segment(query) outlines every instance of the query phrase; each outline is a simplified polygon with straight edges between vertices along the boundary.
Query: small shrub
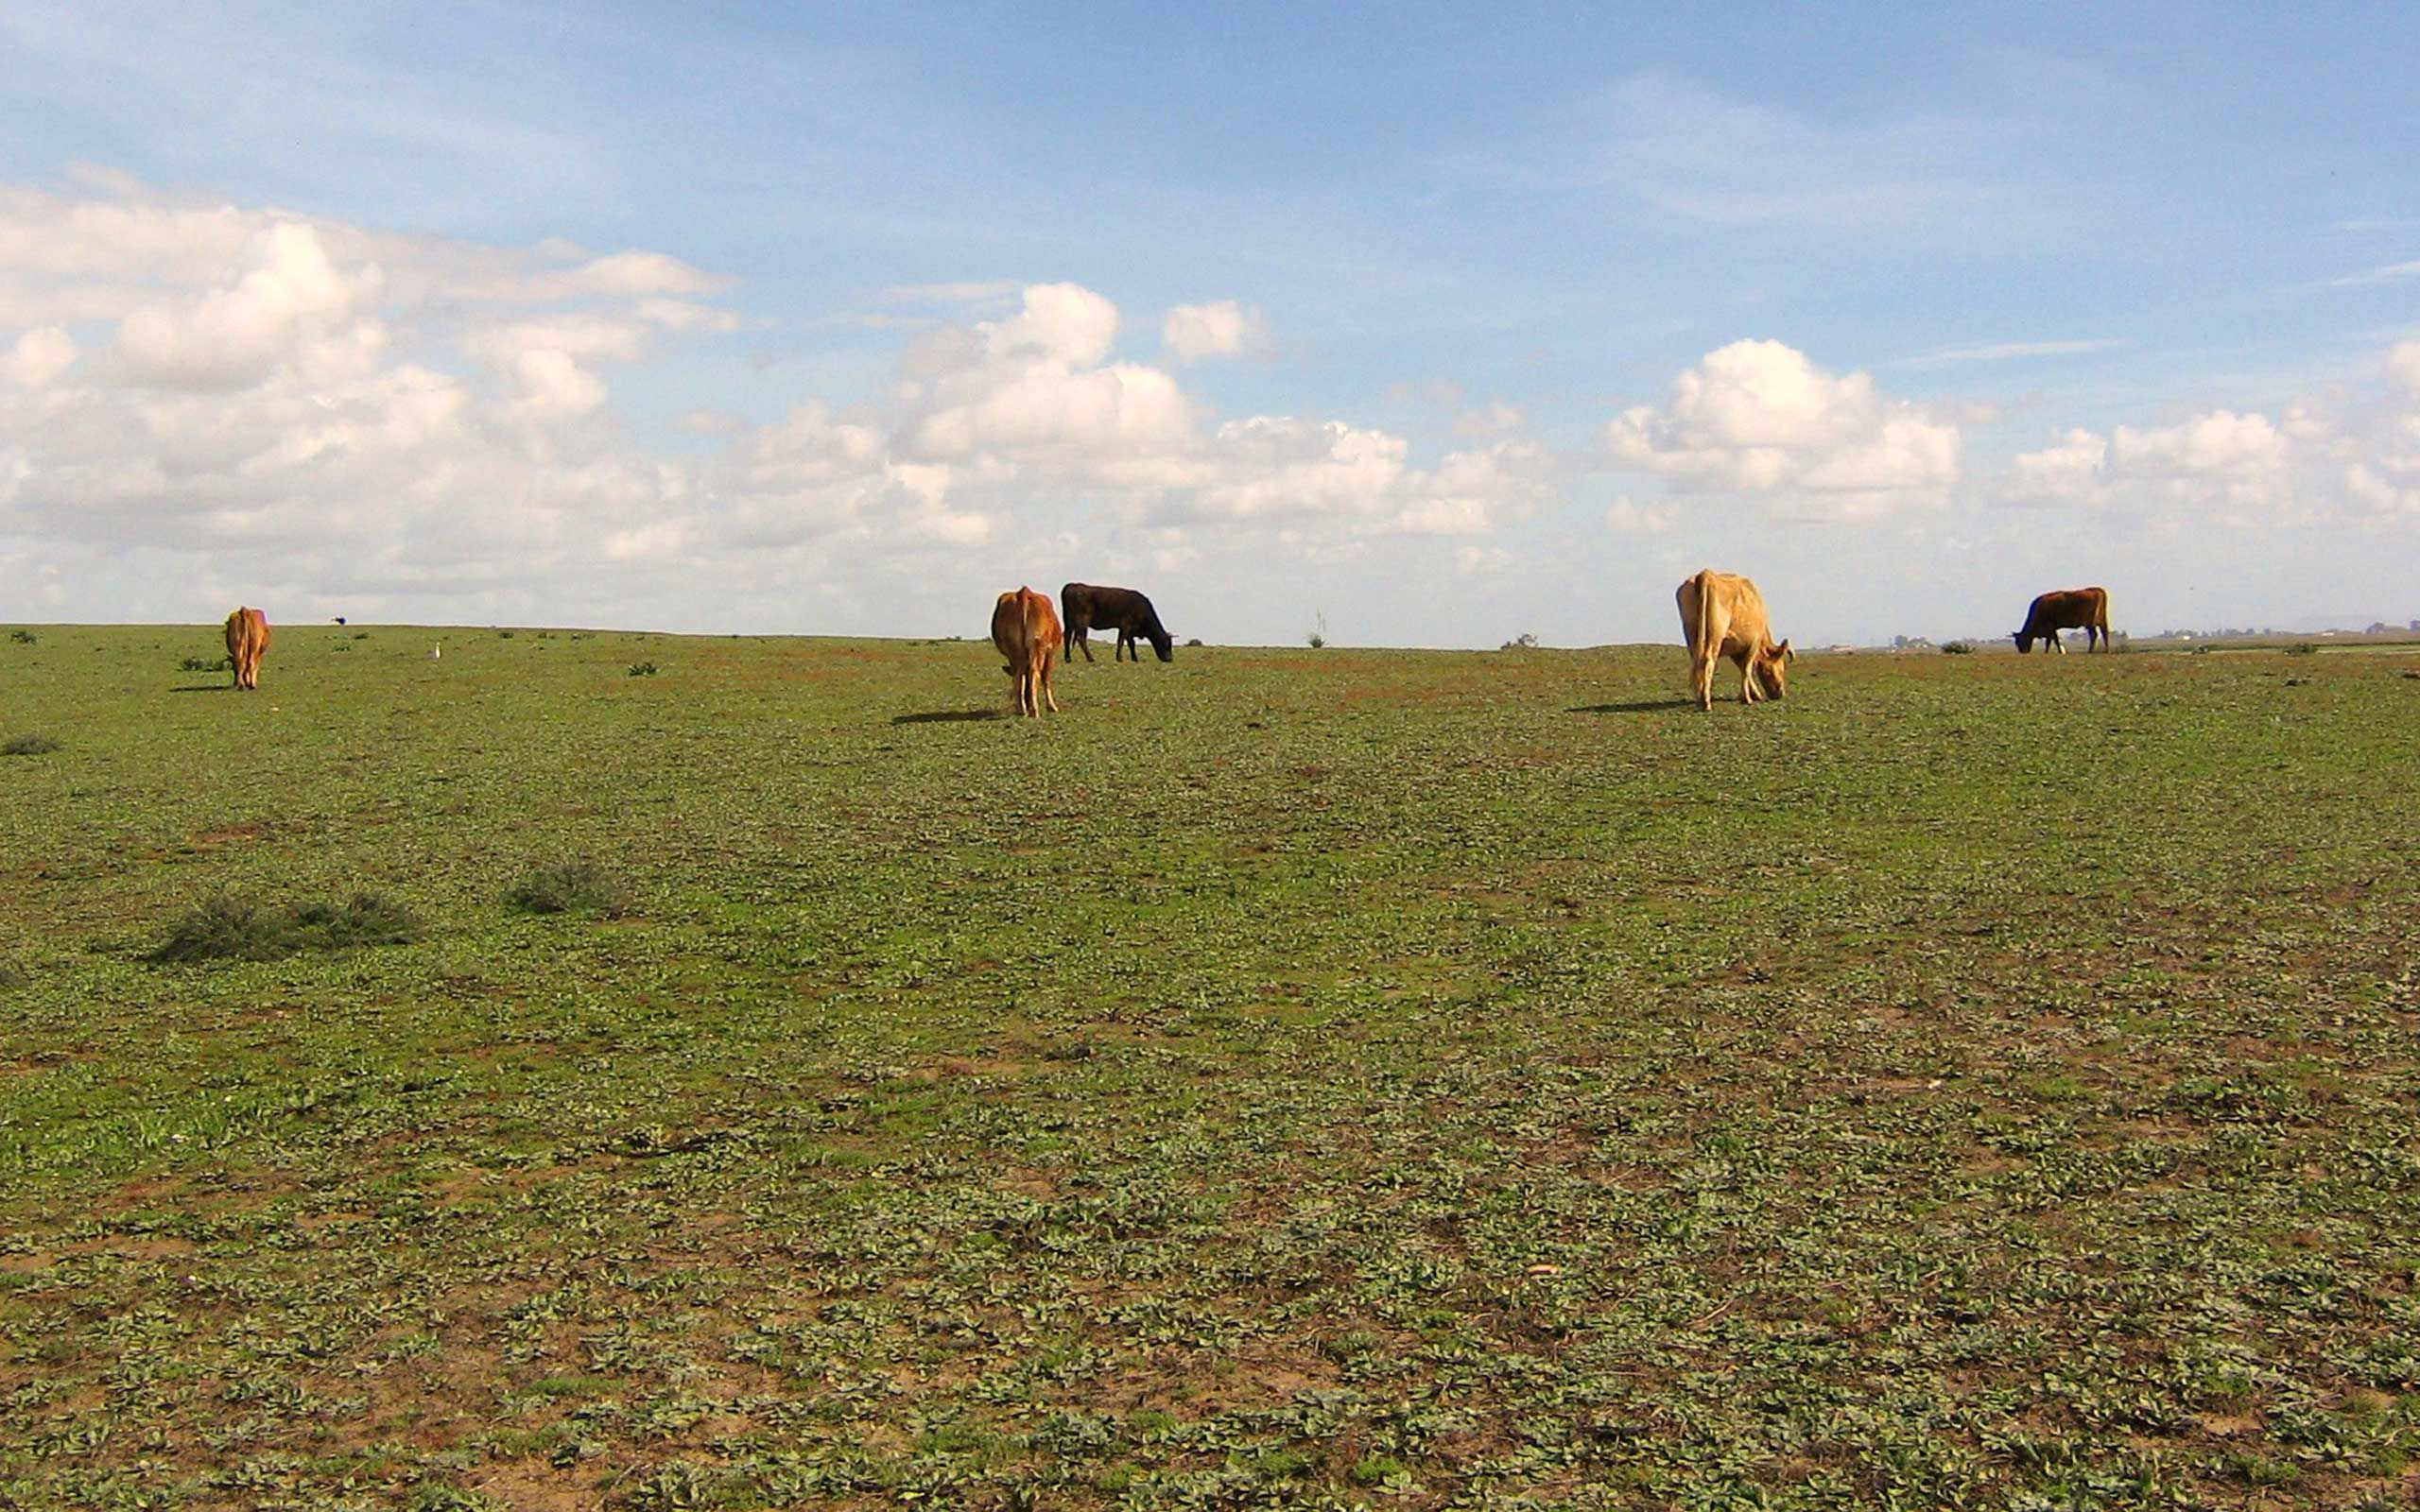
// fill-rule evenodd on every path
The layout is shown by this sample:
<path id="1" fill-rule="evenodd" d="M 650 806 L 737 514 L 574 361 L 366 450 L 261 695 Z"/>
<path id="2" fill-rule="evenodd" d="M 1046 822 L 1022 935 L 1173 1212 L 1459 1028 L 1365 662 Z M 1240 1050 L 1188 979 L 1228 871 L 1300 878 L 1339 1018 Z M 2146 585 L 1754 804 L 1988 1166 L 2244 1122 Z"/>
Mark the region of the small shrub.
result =
<path id="1" fill-rule="evenodd" d="M 359 893 L 343 905 L 317 903 L 269 910 L 226 894 L 212 900 L 176 922 L 168 938 L 147 957 L 161 963 L 221 960 L 268 961 L 309 951 L 336 951 L 359 946 L 409 943 L 423 936 L 423 924 L 403 906 L 375 893 Z"/>
<path id="2" fill-rule="evenodd" d="M 1187 648 L 1199 648 L 1204 645 L 1203 641 L 1197 637 L 1189 639 L 1184 643 Z"/>
<path id="3" fill-rule="evenodd" d="M 10 640 L 16 644 L 32 644 L 38 643 L 39 637 L 29 629 L 20 627 L 11 631 Z"/>
<path id="4" fill-rule="evenodd" d="M 1969 655 L 1974 653 L 1976 648 L 1973 643 L 1962 640 L 1954 640 L 1943 644 L 1941 648 L 1945 655 Z"/>
<path id="5" fill-rule="evenodd" d="M 507 628 L 498 631 L 498 638 L 508 640 L 515 638 L 516 631 Z"/>
<path id="6" fill-rule="evenodd" d="M 1499 649 L 1505 651 L 1519 649 L 1536 649 L 1539 644 L 1536 637 L 1533 633 L 1525 632 L 1513 639 L 1502 644 Z"/>
<path id="7" fill-rule="evenodd" d="M 541 914 L 589 912 L 607 917 L 620 917 L 630 907 L 631 896 L 627 885 L 594 860 L 581 859 L 540 867 L 507 891 L 507 902 L 523 911 Z"/>
<path id="8" fill-rule="evenodd" d="M 232 669 L 231 659 L 223 656 L 215 660 L 189 656 L 182 660 L 179 670 L 189 673 L 203 673 L 227 671 Z"/>
<path id="9" fill-rule="evenodd" d="M 654 676 L 660 670 L 651 660 L 631 664 L 627 675 L 633 678 Z"/>
<path id="10" fill-rule="evenodd" d="M 352 638 L 355 641 L 365 641 L 371 638 L 370 632 L 366 631 L 354 632 Z"/>
<path id="11" fill-rule="evenodd" d="M 0 747 L 0 752 L 11 756 L 32 756 L 47 754 L 62 748 L 59 741 L 43 735 L 27 733 L 12 737 Z"/>
<path id="12" fill-rule="evenodd" d="M 2284 648 L 2287 655 L 2316 655 L 2318 648 L 2313 643 L 2305 642 L 2291 644 Z"/>

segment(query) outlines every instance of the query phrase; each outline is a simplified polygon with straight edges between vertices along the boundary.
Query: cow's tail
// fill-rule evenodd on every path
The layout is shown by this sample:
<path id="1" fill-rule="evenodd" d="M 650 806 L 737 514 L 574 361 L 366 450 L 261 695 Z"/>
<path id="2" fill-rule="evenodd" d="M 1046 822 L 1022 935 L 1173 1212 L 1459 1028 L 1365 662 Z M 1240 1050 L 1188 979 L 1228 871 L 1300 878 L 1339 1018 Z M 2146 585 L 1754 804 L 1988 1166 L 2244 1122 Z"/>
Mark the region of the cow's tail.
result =
<path id="1" fill-rule="evenodd" d="M 1702 570 L 1697 576 L 1697 604 L 1696 631 L 1692 638 L 1691 650 L 1694 656 L 1702 651 L 1711 657 L 1719 647 L 1713 642 L 1714 631 L 1712 626 L 1715 599 L 1715 586 L 1711 570 Z"/>

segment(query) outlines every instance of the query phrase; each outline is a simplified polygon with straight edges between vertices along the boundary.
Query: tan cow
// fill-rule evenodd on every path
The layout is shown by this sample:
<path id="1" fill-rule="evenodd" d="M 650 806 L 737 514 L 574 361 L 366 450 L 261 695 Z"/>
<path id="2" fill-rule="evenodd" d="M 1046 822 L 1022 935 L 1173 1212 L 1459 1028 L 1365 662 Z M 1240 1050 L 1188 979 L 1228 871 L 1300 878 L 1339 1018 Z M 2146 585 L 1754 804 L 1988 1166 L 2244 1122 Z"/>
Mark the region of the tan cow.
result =
<path id="1" fill-rule="evenodd" d="M 1692 690 L 1702 709 L 1711 710 L 1715 663 L 1726 656 L 1741 668 L 1741 702 L 1750 704 L 1768 696 L 1778 699 L 1786 696 L 1786 666 L 1795 656 L 1789 641 L 1772 642 L 1766 609 L 1757 588 L 1747 577 L 1706 570 L 1697 573 L 1680 586 L 1676 596 L 1691 661 Z"/>
<path id="2" fill-rule="evenodd" d="M 994 643 L 1007 660 L 1004 670 L 1013 680 L 1012 701 L 1014 713 L 1038 717 L 1045 705 L 1054 713 L 1060 711 L 1051 691 L 1052 672 L 1063 643 L 1060 620 L 1048 597 L 1022 585 L 1018 590 L 999 594 L 991 625 Z"/>
<path id="3" fill-rule="evenodd" d="M 240 690 L 257 689 L 261 661 L 269 643 L 269 628 L 263 610 L 240 606 L 227 617 L 224 626 L 224 637 L 233 673 L 234 687 Z"/>

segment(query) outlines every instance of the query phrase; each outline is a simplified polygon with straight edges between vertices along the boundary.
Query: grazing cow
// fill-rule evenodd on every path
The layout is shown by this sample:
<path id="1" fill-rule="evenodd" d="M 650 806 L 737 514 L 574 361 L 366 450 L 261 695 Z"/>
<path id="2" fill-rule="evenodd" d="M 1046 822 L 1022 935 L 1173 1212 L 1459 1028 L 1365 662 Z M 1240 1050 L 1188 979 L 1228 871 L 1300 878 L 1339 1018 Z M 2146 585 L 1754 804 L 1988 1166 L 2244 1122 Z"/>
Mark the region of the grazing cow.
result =
<path id="1" fill-rule="evenodd" d="M 1062 648 L 1062 627 L 1047 597 L 1023 585 L 1018 590 L 999 594 L 991 625 L 994 643 L 1007 660 L 1004 670 L 1013 680 L 1012 701 L 1015 713 L 1039 717 L 1045 705 L 1053 713 L 1060 712 L 1050 686 L 1053 668 Z"/>
<path id="2" fill-rule="evenodd" d="M 2106 645 L 2110 638 L 2106 590 L 2097 587 L 2046 593 L 2032 599 L 2023 627 L 2012 636 L 2019 653 L 2030 653 L 2035 641 L 2045 642 L 2064 655 L 2060 630 L 2081 628 L 2087 632 L 2088 651 Z"/>
<path id="3" fill-rule="evenodd" d="M 1703 570 L 1681 584 L 1676 596 L 1691 661 L 1692 690 L 1703 710 L 1712 709 L 1714 668 L 1719 658 L 1728 657 L 1741 668 L 1741 702 L 1751 704 L 1764 697 L 1782 698 L 1786 694 L 1786 666 L 1795 657 L 1789 642 L 1771 641 L 1766 607 L 1754 583 L 1743 576 Z"/>
<path id="4" fill-rule="evenodd" d="M 224 637 L 233 673 L 235 689 L 245 690 L 257 689 L 261 660 L 269 643 L 269 629 L 263 610 L 240 606 L 225 621 Z"/>
<path id="5" fill-rule="evenodd" d="M 1161 662 L 1172 662 L 1173 638 L 1163 627 L 1150 601 L 1143 593 L 1130 589 L 1069 583 L 1063 587 L 1061 600 L 1064 614 L 1063 658 L 1071 661 L 1074 648 L 1082 647 L 1088 662 L 1094 661 L 1088 643 L 1088 630 L 1094 627 L 1115 630 L 1118 638 L 1113 661 L 1127 653 L 1139 662 L 1136 636 L 1150 639 Z"/>

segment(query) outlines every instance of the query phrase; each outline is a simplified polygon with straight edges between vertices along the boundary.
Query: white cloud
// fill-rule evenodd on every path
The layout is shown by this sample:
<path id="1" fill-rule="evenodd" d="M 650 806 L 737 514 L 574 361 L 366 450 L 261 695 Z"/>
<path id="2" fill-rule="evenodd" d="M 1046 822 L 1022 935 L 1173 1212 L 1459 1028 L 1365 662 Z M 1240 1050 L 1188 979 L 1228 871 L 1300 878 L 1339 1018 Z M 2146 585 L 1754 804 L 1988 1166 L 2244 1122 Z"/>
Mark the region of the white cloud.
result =
<path id="1" fill-rule="evenodd" d="M 2373 524 L 2420 514 L 2420 386 L 2408 385 L 2400 348 L 2386 354 L 2387 387 L 2375 400 L 2314 399 L 2290 405 L 2280 421 L 2256 412 L 2212 410 L 2160 427 L 2116 426 L 2107 436 L 2077 428 L 2050 447 L 2018 455 L 1995 494 L 2000 503 L 2084 508 L 2169 532 L 2200 526 L 2222 526 L 2253 540 L 2262 530 L 2351 523 Z"/>
<path id="2" fill-rule="evenodd" d="M 2103 480 L 2108 448 L 2107 439 L 2083 429 L 2073 430 L 2051 447 L 2017 455 L 2010 477 L 2001 484 L 2002 502 L 2024 505 L 2084 504 L 2098 499 Z"/>
<path id="3" fill-rule="evenodd" d="M 2340 277 L 2329 281 L 2330 286 L 2345 287 L 2363 286 L 2400 282 L 2420 277 L 2420 260 L 2377 266 L 2359 273 Z"/>
<path id="4" fill-rule="evenodd" d="M 1993 362 L 2088 354 L 2126 347 L 2132 343 L 2117 338 L 2084 338 L 2023 342 L 2012 342 L 1948 348 L 1905 360 L 1905 367 L 1927 369 L 1979 362 Z"/>
<path id="5" fill-rule="evenodd" d="M 1669 506 L 1642 505 L 1626 496 L 1617 499 L 1606 511 L 1605 524 L 1609 531 L 1617 535 L 1649 535 L 1668 533 L 1678 524 L 1678 511 Z"/>
<path id="6" fill-rule="evenodd" d="M 2393 383 L 2406 392 L 2420 397 L 2420 341 L 2406 341 L 2398 343 L 2388 352 L 2385 364 L 2388 374 Z"/>
<path id="7" fill-rule="evenodd" d="M 75 341 L 61 327 L 47 326 L 24 333 L 12 347 L 7 367 L 12 381 L 26 388 L 43 387 L 73 365 L 78 353 Z"/>
<path id="8" fill-rule="evenodd" d="M 2241 476 L 2273 471 L 2285 461 L 2287 440 L 2264 415 L 2216 411 L 2172 426 L 2143 431 L 2118 425 L 2110 439 L 2105 466 L 2113 479 L 2192 476 Z"/>
<path id="9" fill-rule="evenodd" d="M 879 290 L 877 297 L 885 302 L 963 305 L 1005 301 L 1021 293 L 1021 286 L 1013 281 L 996 280 L 891 285 Z"/>
<path id="10" fill-rule="evenodd" d="M 1674 380 L 1665 407 L 1638 406 L 1623 412 L 1606 427 L 1605 439 L 1615 459 L 1660 475 L 1680 490 L 1756 496 L 1780 512 L 1824 518 L 1865 518 L 1913 503 L 1937 503 L 1958 477 L 1961 438 L 1957 425 L 1932 420 L 1912 405 L 1882 395 L 1865 373 L 1830 374 L 1792 348 L 1771 340 L 1741 340 L 1716 351 Z"/>
<path id="11" fill-rule="evenodd" d="M 1266 346 L 1268 335 L 1265 320 L 1259 310 L 1231 301 L 1176 306 L 1167 311 L 1162 326 L 1162 345 L 1178 364 L 1190 364 L 1218 357 L 1234 357 L 1253 353 Z"/>
<path id="12" fill-rule="evenodd" d="M 1501 399 L 1495 399 L 1485 405 L 1458 415 L 1454 422 L 1454 431 L 1459 436 L 1484 439 L 1518 434 L 1526 428 L 1527 419 L 1522 410 Z"/>
<path id="13" fill-rule="evenodd" d="M 352 318 L 357 295 L 374 289 L 381 276 L 374 265 L 346 274 L 335 266 L 312 226 L 281 221 L 253 237 L 243 260 L 251 266 L 237 280 L 192 301 L 147 304 L 127 313 L 119 324 L 112 355 L 130 381 L 165 387 L 227 388 L 256 383 L 280 365 L 292 365 L 328 376 L 362 370 L 385 341 L 377 322 Z"/>

